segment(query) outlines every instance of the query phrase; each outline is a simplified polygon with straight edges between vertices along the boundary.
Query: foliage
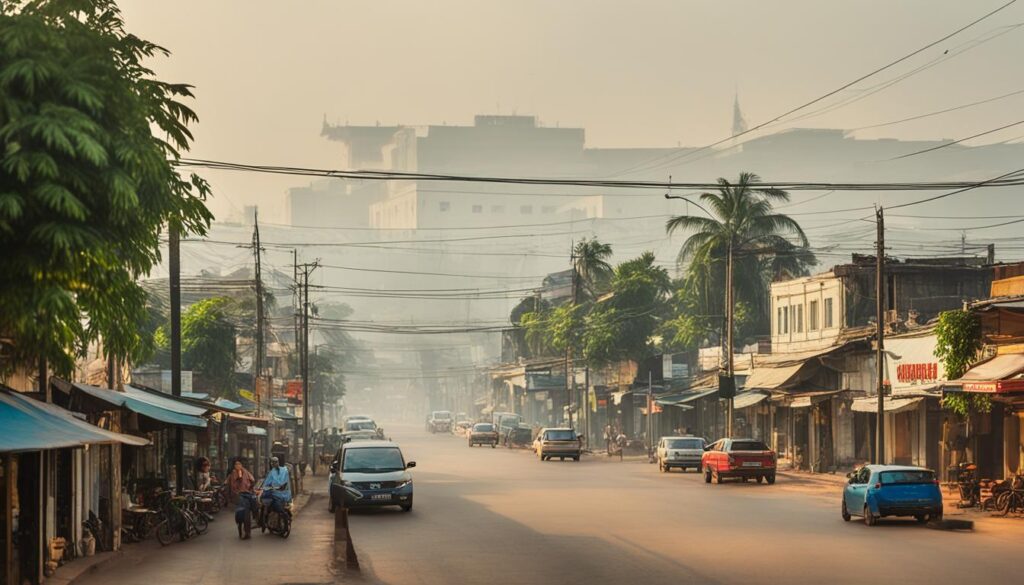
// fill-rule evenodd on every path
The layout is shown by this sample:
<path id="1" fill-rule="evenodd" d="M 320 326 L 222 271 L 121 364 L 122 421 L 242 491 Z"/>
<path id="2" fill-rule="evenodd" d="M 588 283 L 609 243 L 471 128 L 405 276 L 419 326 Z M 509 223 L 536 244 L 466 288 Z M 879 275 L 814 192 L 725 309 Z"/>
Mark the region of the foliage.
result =
<path id="1" fill-rule="evenodd" d="M 935 355 L 942 361 L 948 379 L 956 379 L 961 377 L 968 369 L 982 348 L 981 329 L 980 321 L 972 312 L 964 310 L 943 311 L 939 316 L 935 329 L 936 341 Z"/>
<path id="2" fill-rule="evenodd" d="M 608 261 L 612 255 L 612 247 L 608 244 L 602 243 L 596 238 L 589 239 L 584 238 L 573 247 L 573 264 L 578 280 L 578 293 L 582 293 L 581 297 L 592 299 L 606 288 L 613 272 L 612 268 Z"/>
<path id="3" fill-rule="evenodd" d="M 805 275 L 816 262 L 802 228 L 791 217 L 773 212 L 774 203 L 789 201 L 788 193 L 775 189 L 756 189 L 750 186 L 760 179 L 753 173 L 741 173 L 736 184 L 720 178 L 718 192 L 700 194 L 701 203 L 708 208 L 710 217 L 684 215 L 671 218 L 665 226 L 669 234 L 679 231 L 691 233 L 680 249 L 677 259 L 681 266 L 686 263 L 685 276 L 677 289 L 676 310 L 686 317 L 673 328 L 671 338 L 676 339 L 675 331 L 683 332 L 676 341 L 687 348 L 703 339 L 718 339 L 723 328 L 721 324 L 725 310 L 725 274 L 729 248 L 733 251 L 735 300 L 747 308 L 747 319 L 735 320 L 737 339 L 749 341 L 755 336 L 769 332 L 769 284 L 776 279 Z"/>
<path id="4" fill-rule="evenodd" d="M 188 307 L 182 314 L 181 348 L 182 369 L 199 372 L 214 385 L 217 392 L 224 395 L 233 390 L 234 376 L 238 360 L 236 344 L 237 329 L 232 316 L 235 306 L 235 301 L 227 297 L 217 297 L 202 300 Z M 159 356 L 166 356 L 167 361 L 160 364 L 164 367 L 169 367 L 169 350 L 170 342 L 169 325 L 165 323 L 156 333 L 155 338 Z"/>
<path id="5" fill-rule="evenodd" d="M 158 81 L 142 61 L 168 51 L 126 32 L 114 0 L 9 0 L 0 5 L 0 249 L 0 334 L 13 340 L 3 367 L 9 369 L 45 358 L 58 373 L 70 372 L 75 354 L 100 337 L 109 355 L 135 362 L 149 350 L 141 334 L 146 319 L 146 296 L 135 280 L 149 272 L 160 257 L 159 246 L 163 226 L 172 225 L 184 233 L 204 233 L 212 216 L 203 204 L 209 190 L 202 178 L 180 175 L 174 163 L 192 140 L 188 127 L 197 118 L 179 99 L 192 97 L 189 86 Z"/>
<path id="6" fill-rule="evenodd" d="M 991 411 L 992 405 L 991 399 L 988 395 L 958 392 L 956 393 L 946 393 L 942 399 L 942 407 L 961 416 L 967 416 L 972 412 L 987 413 Z"/>

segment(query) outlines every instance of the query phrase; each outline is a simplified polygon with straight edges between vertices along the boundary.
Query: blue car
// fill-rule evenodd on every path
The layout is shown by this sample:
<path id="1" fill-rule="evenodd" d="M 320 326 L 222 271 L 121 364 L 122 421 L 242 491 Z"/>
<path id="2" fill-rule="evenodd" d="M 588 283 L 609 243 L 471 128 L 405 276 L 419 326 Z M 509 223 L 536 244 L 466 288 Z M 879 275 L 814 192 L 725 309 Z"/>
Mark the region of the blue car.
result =
<path id="1" fill-rule="evenodd" d="M 941 491 L 933 471 L 922 467 L 886 465 L 866 465 L 848 475 L 849 481 L 843 492 L 842 505 L 842 519 L 847 522 L 855 515 L 863 517 L 866 525 L 874 526 L 880 518 L 892 516 L 912 516 L 919 522 L 942 519 L 943 505 Z"/>

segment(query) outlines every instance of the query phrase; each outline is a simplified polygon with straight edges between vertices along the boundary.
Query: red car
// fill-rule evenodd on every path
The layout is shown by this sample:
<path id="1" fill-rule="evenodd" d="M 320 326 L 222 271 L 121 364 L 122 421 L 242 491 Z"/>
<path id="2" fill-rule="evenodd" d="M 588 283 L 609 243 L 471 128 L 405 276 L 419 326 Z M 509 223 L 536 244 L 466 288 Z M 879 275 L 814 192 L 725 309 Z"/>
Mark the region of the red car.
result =
<path id="1" fill-rule="evenodd" d="M 770 484 L 775 484 L 777 455 L 762 441 L 751 439 L 721 439 L 708 446 L 702 456 L 701 467 L 706 483 L 721 483 L 723 479 L 736 478 L 745 482 L 749 479 L 755 479 L 760 483 L 766 480 Z"/>

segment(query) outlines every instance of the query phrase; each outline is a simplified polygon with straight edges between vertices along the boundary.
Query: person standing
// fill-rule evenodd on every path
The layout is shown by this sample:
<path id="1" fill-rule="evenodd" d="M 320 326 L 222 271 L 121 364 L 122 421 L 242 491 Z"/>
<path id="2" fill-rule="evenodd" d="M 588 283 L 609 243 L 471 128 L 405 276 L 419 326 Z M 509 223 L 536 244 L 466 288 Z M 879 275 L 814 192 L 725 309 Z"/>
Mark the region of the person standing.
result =
<path id="1" fill-rule="evenodd" d="M 255 484 L 255 480 L 253 476 L 244 466 L 241 459 L 236 459 L 228 481 L 229 489 L 233 500 L 237 500 L 240 494 L 245 493 L 252 493 Z"/>

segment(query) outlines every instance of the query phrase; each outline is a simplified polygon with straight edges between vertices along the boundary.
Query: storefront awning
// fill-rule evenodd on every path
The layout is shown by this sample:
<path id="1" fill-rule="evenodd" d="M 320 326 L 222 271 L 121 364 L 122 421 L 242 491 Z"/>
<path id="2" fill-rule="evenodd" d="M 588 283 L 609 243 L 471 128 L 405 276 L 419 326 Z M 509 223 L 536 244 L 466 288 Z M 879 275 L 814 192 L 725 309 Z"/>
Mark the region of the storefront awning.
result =
<path id="1" fill-rule="evenodd" d="M 125 408 L 130 411 L 164 424 L 202 428 L 206 427 L 206 420 L 193 413 L 205 413 L 206 409 L 189 405 L 180 401 L 168 400 L 174 403 L 174 408 L 166 408 L 159 400 L 151 399 L 140 399 L 138 395 L 147 392 L 125 385 L 125 393 L 80 383 L 74 383 L 69 385 L 73 389 L 116 408 Z"/>
<path id="2" fill-rule="evenodd" d="M 733 408 L 736 409 L 748 408 L 757 404 L 768 398 L 768 393 L 757 391 L 746 391 L 737 394 L 733 400 Z"/>
<path id="3" fill-rule="evenodd" d="M 19 452 L 78 447 L 91 444 L 105 444 L 118 443 L 140 446 L 149 444 L 148 440 L 141 438 L 105 430 L 78 419 L 70 412 L 54 405 L 43 403 L 9 390 L 0 390 L 0 452 Z"/>
<path id="4" fill-rule="evenodd" d="M 1024 354 L 1005 354 L 996 356 L 973 367 L 959 379 L 950 381 L 947 385 L 955 389 L 959 388 L 966 392 L 993 393 L 1024 391 L 1024 380 L 1018 377 L 1024 370 Z"/>
<path id="5" fill-rule="evenodd" d="M 742 387 L 747 390 L 773 390 L 782 386 L 791 380 L 803 366 L 804 362 L 791 365 L 775 367 L 755 367 L 747 377 Z"/>
<path id="6" fill-rule="evenodd" d="M 920 397 L 904 398 L 897 398 L 885 397 L 883 405 L 885 413 L 896 413 L 915 409 L 924 398 Z M 851 407 L 854 412 L 871 413 L 877 413 L 878 402 L 876 397 L 863 397 L 854 400 Z"/>
<path id="7" fill-rule="evenodd" d="M 817 403 L 827 400 L 842 391 L 840 390 L 829 390 L 827 391 L 810 392 L 792 396 L 792 399 L 784 405 L 793 408 L 808 408 Z"/>

